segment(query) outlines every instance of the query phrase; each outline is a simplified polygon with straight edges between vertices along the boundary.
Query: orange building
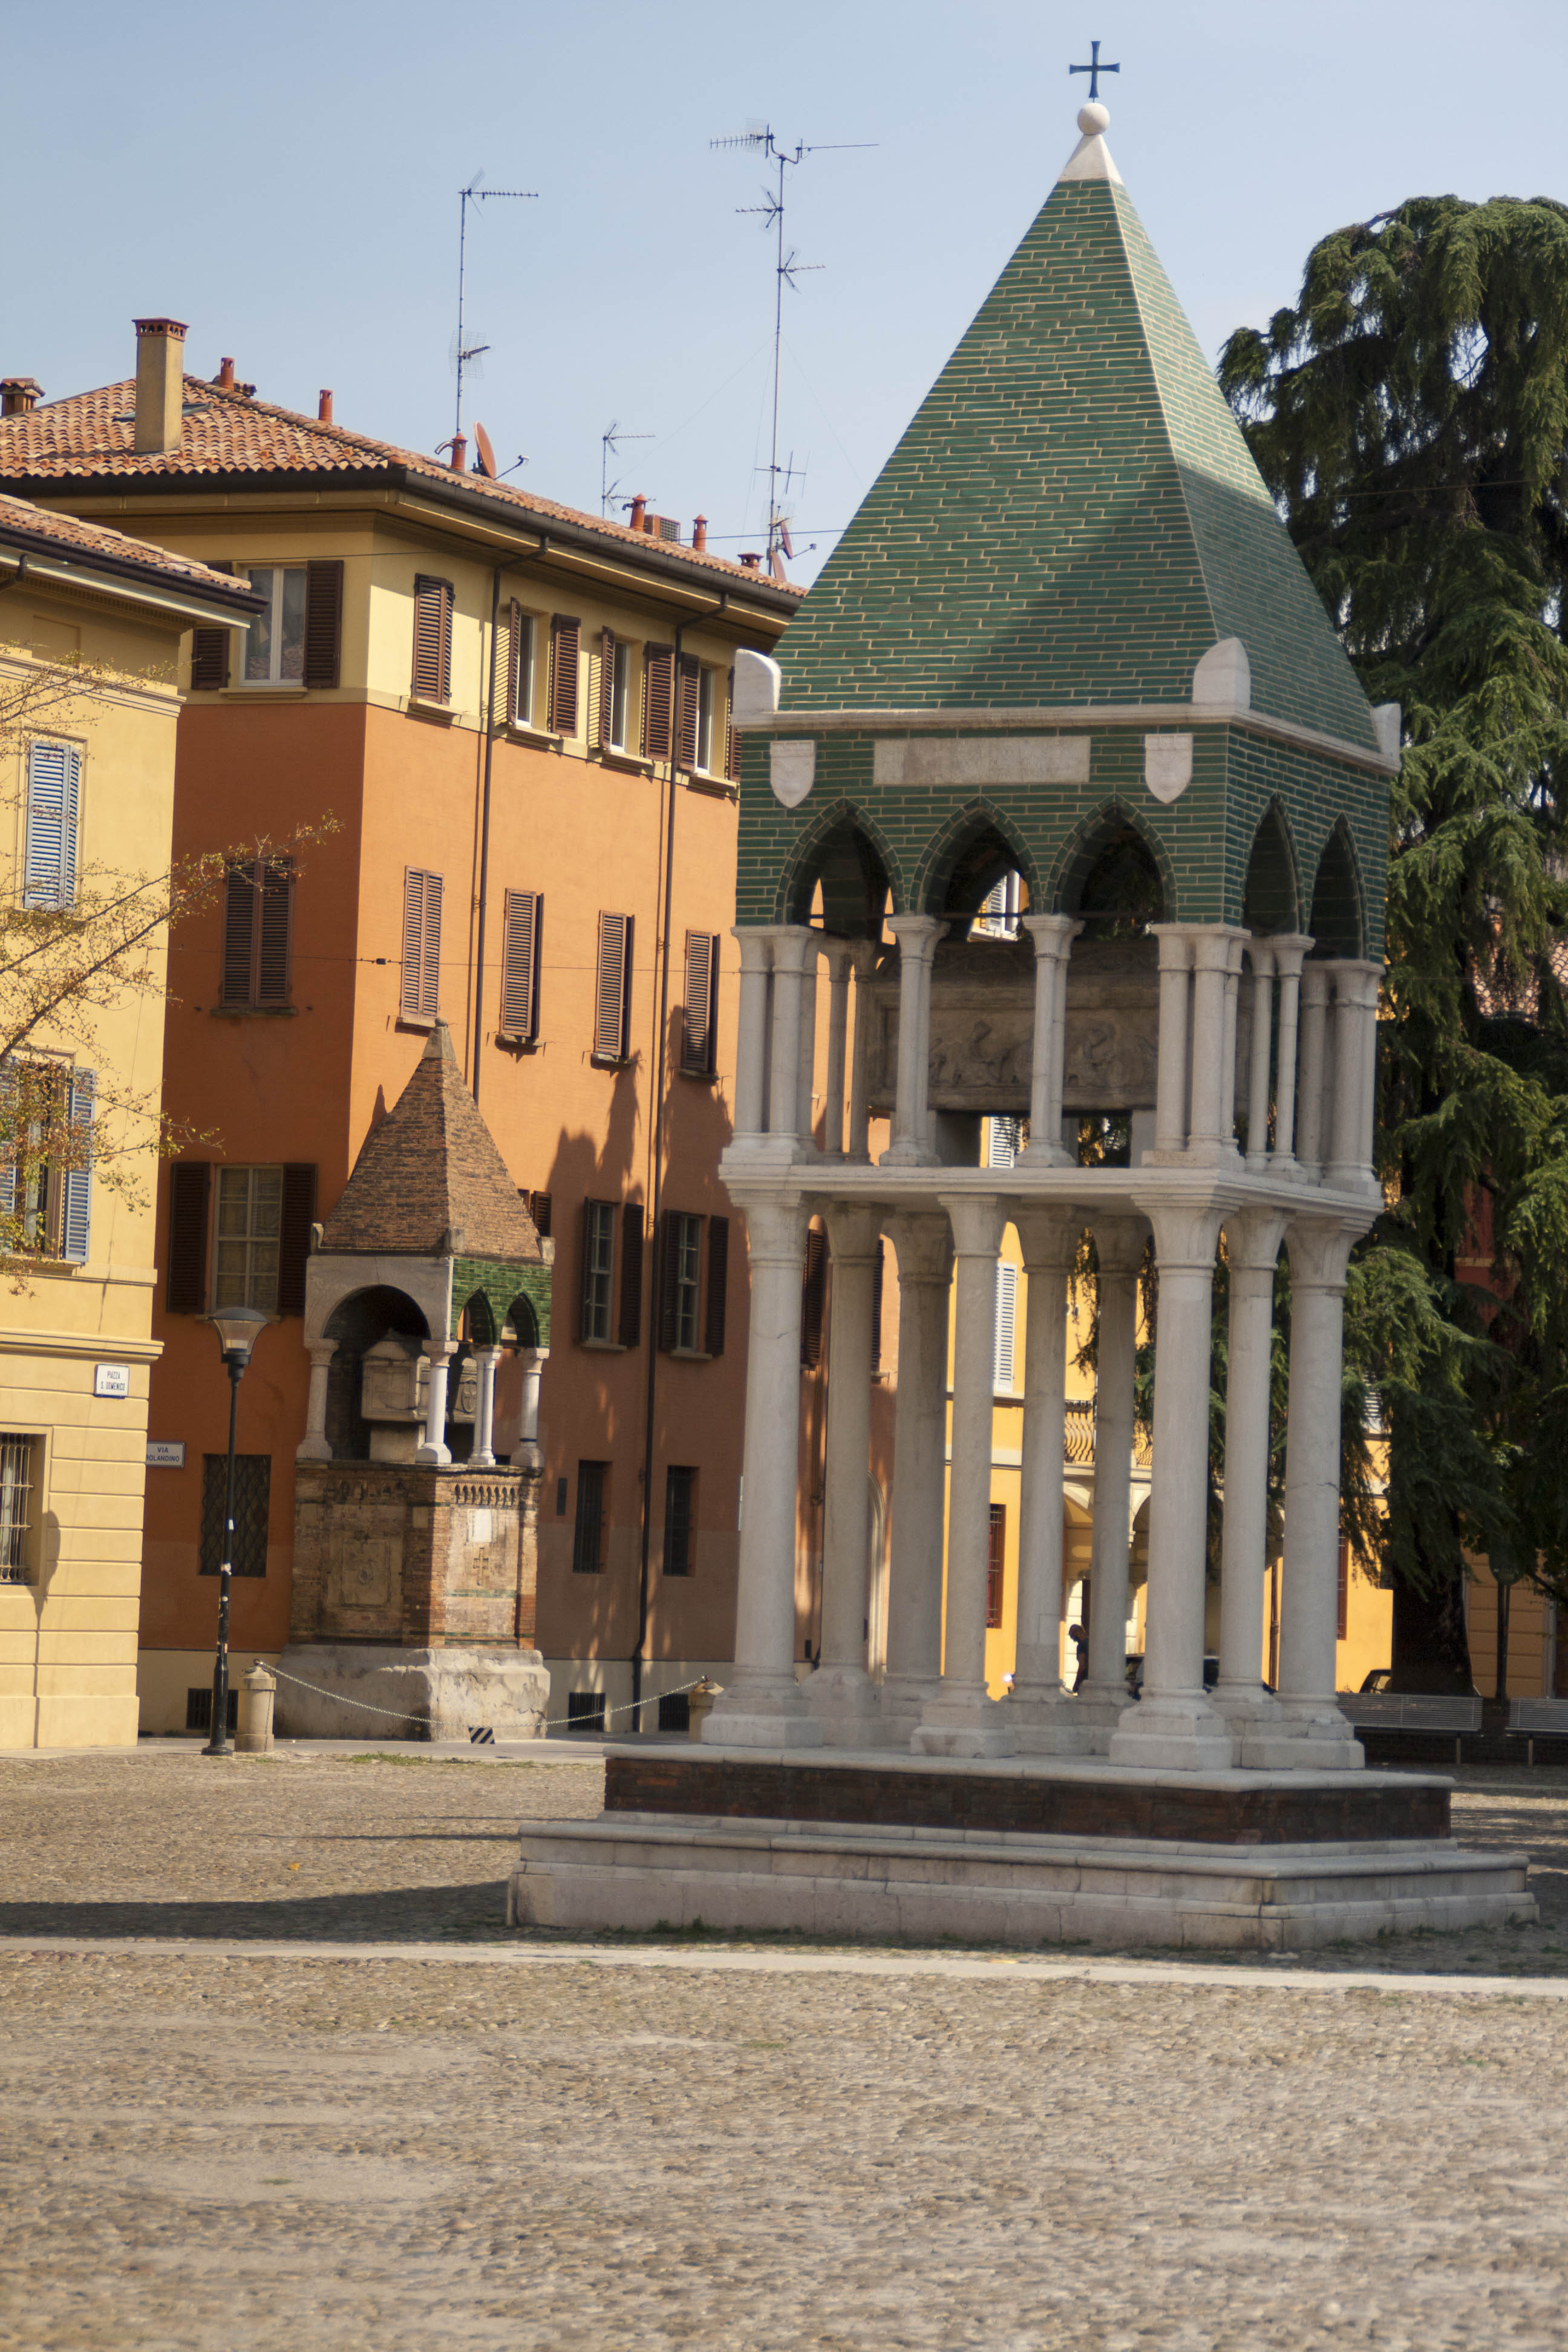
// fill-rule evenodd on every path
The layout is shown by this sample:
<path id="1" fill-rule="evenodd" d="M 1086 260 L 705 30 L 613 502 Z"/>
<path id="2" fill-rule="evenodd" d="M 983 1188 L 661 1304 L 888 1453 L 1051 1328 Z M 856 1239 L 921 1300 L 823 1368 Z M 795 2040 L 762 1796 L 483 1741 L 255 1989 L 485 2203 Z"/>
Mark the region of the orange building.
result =
<path id="1" fill-rule="evenodd" d="M 208 1309 L 247 1301 L 275 1313 L 241 1387 L 234 1671 L 289 1640 L 296 1451 L 307 1429 L 311 1372 L 300 1322 L 312 1230 L 337 1202 L 367 1133 L 403 1092 L 439 1016 L 510 1173 L 555 1249 L 553 1343 L 542 1371 L 538 1629 L 559 1717 L 672 1690 L 731 1653 L 747 1300 L 744 1248 L 717 1176 L 734 1061 L 736 808 L 729 744 L 729 674 L 736 648 L 772 646 L 798 593 L 640 510 L 632 528 L 575 512 L 489 479 L 341 428 L 258 400 L 226 359 L 212 382 L 184 373 L 184 326 L 139 320 L 136 378 L 0 418 L 0 478 L 49 508 L 106 522 L 249 581 L 267 608 L 247 631 L 197 627 L 187 643 L 175 789 L 175 854 L 222 847 L 234 856 L 224 908 L 172 940 L 164 1071 L 168 1108 L 214 1139 L 172 1165 L 160 1191 L 141 1658 L 142 1728 L 197 1727 L 209 1675 L 226 1400 Z M 326 1378 L 329 1411 L 353 1418 L 352 1346 Z M 458 1378 L 450 1437 L 459 1459 L 469 1439 Z"/>

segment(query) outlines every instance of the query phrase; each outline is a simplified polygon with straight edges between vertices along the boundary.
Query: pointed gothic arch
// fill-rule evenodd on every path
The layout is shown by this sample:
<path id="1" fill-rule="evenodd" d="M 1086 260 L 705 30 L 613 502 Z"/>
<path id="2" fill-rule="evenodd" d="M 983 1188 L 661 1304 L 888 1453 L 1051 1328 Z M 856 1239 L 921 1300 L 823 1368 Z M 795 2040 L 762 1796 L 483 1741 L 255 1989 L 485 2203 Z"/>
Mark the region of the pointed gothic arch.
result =
<path id="1" fill-rule="evenodd" d="M 1354 845 L 1343 817 L 1335 822 L 1320 856 L 1314 883 L 1309 928 L 1315 943 L 1311 952 L 1315 959 L 1361 960 L 1365 957 L 1366 922 L 1364 892 Z"/>
<path id="2" fill-rule="evenodd" d="M 1268 802 L 1254 835 L 1244 884 L 1242 922 L 1248 930 L 1265 933 L 1300 933 L 1301 907 L 1299 866 L 1288 819 L 1277 796 Z"/>
<path id="3" fill-rule="evenodd" d="M 1141 928 L 1174 918 L 1177 905 L 1174 879 L 1162 842 L 1148 831 L 1127 803 L 1113 799 L 1081 822 L 1061 849 L 1043 903 L 1051 909 L 1108 923 L 1128 919 Z"/>
<path id="4" fill-rule="evenodd" d="M 894 912 L 903 910 L 906 901 L 896 857 L 879 827 L 846 797 L 821 810 L 801 835 L 780 877 L 775 919 L 799 925 L 809 922 L 816 887 L 822 886 L 824 929 L 842 937 L 879 939 L 886 903 L 890 897 Z"/>
<path id="5" fill-rule="evenodd" d="M 916 911 L 933 914 L 978 914 L 988 891 L 1010 870 L 1021 874 L 1033 908 L 1039 906 L 1037 866 L 1025 836 L 1008 814 L 989 799 L 981 795 L 952 814 L 925 849 L 917 866 L 913 896 Z"/>

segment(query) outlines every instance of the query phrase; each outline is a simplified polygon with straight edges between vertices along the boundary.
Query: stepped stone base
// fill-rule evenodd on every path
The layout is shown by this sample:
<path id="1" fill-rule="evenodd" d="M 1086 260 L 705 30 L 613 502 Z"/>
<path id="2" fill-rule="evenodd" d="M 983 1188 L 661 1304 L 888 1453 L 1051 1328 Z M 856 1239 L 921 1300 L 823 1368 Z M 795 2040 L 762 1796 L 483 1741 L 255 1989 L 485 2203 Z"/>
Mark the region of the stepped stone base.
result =
<path id="1" fill-rule="evenodd" d="M 275 1727 L 285 1738 L 447 1741 L 469 1739 L 476 1730 L 489 1730 L 497 1741 L 539 1738 L 549 1708 L 550 1677 L 539 1651 L 511 1647 L 456 1646 L 433 1649 L 357 1643 L 290 1643 L 279 1656 Z"/>

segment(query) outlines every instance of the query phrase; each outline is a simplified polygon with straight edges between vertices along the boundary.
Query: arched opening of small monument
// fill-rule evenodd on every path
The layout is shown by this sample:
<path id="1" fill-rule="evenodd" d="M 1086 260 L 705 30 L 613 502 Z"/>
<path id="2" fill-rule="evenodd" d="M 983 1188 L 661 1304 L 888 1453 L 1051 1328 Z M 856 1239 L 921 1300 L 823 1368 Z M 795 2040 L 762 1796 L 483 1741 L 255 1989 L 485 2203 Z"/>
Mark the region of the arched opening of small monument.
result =
<path id="1" fill-rule="evenodd" d="M 1129 1166 L 1134 1154 L 1133 1118 L 1152 1113 L 1156 1087 L 1159 985 L 1158 946 L 1151 928 L 1166 919 L 1166 892 L 1159 864 L 1148 839 L 1124 812 L 1110 809 L 1080 841 L 1062 877 L 1062 906 L 1081 926 L 1071 948 L 1068 979 L 1068 1033 L 1062 1099 L 1064 1145 L 1085 1166 Z"/>
<path id="2" fill-rule="evenodd" d="M 935 1143 L 943 1162 L 954 1165 L 1011 1165 L 1022 1143 L 1029 1104 L 1030 1042 L 1035 1000 L 1034 943 L 1020 929 L 1020 917 L 1031 900 L 1025 851 L 984 808 L 968 812 L 928 855 L 922 900 L 925 910 L 946 923 L 932 960 L 930 1100 L 936 1118 Z"/>
<path id="3" fill-rule="evenodd" d="M 430 1335 L 426 1319 L 416 1302 L 404 1292 L 384 1285 L 353 1292 L 336 1305 L 324 1325 L 323 1337 L 338 1343 L 328 1370 L 326 1433 L 334 1459 L 364 1461 L 371 1458 L 371 1426 L 361 1411 L 365 1352 L 388 1338 L 402 1343 L 410 1360 L 417 1357 L 420 1341 Z"/>
<path id="4" fill-rule="evenodd" d="M 1295 856 L 1287 824 L 1277 802 L 1270 802 L 1255 833 L 1244 886 L 1242 922 L 1245 929 L 1256 934 L 1297 933 L 1300 929 L 1300 893 Z"/>
<path id="5" fill-rule="evenodd" d="M 528 1434 L 528 1423 L 537 1413 L 538 1375 L 536 1354 L 541 1346 L 538 1322 L 532 1302 L 521 1294 L 510 1304 L 498 1335 L 501 1353 L 496 1371 L 492 1448 L 498 1461 L 513 1463 Z"/>
<path id="6" fill-rule="evenodd" d="M 839 938 L 880 940 L 892 886 L 877 845 L 850 818 L 845 818 L 831 829 L 803 860 L 791 878 L 786 920 L 795 924 L 819 923 L 821 929 Z"/>
<path id="7" fill-rule="evenodd" d="M 1310 927 L 1314 944 L 1311 953 L 1313 960 L 1362 960 L 1365 953 L 1364 901 L 1356 854 L 1343 819 L 1334 824 L 1320 859 L 1313 892 Z"/>
<path id="8" fill-rule="evenodd" d="M 1111 815 L 1083 842 L 1064 877 L 1063 908 L 1081 923 L 1080 941 L 1139 938 L 1165 918 L 1163 886 L 1157 860 L 1142 833 L 1126 818 Z"/>

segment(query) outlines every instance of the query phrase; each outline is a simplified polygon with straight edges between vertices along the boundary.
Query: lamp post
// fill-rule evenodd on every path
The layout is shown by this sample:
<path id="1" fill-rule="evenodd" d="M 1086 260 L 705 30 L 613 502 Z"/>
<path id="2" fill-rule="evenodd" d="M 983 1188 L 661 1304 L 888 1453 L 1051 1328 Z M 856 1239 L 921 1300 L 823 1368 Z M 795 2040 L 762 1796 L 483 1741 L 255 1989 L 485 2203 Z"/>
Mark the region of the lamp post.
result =
<path id="1" fill-rule="evenodd" d="M 233 1754 L 227 1726 L 228 1667 L 228 1633 L 235 1529 L 237 1391 L 258 1332 L 273 1318 L 262 1311 L 249 1307 L 238 1307 L 207 1316 L 217 1333 L 223 1360 L 231 1383 L 223 1549 L 219 1575 L 219 1617 L 214 1674 L 211 1731 L 205 1755 Z"/>

